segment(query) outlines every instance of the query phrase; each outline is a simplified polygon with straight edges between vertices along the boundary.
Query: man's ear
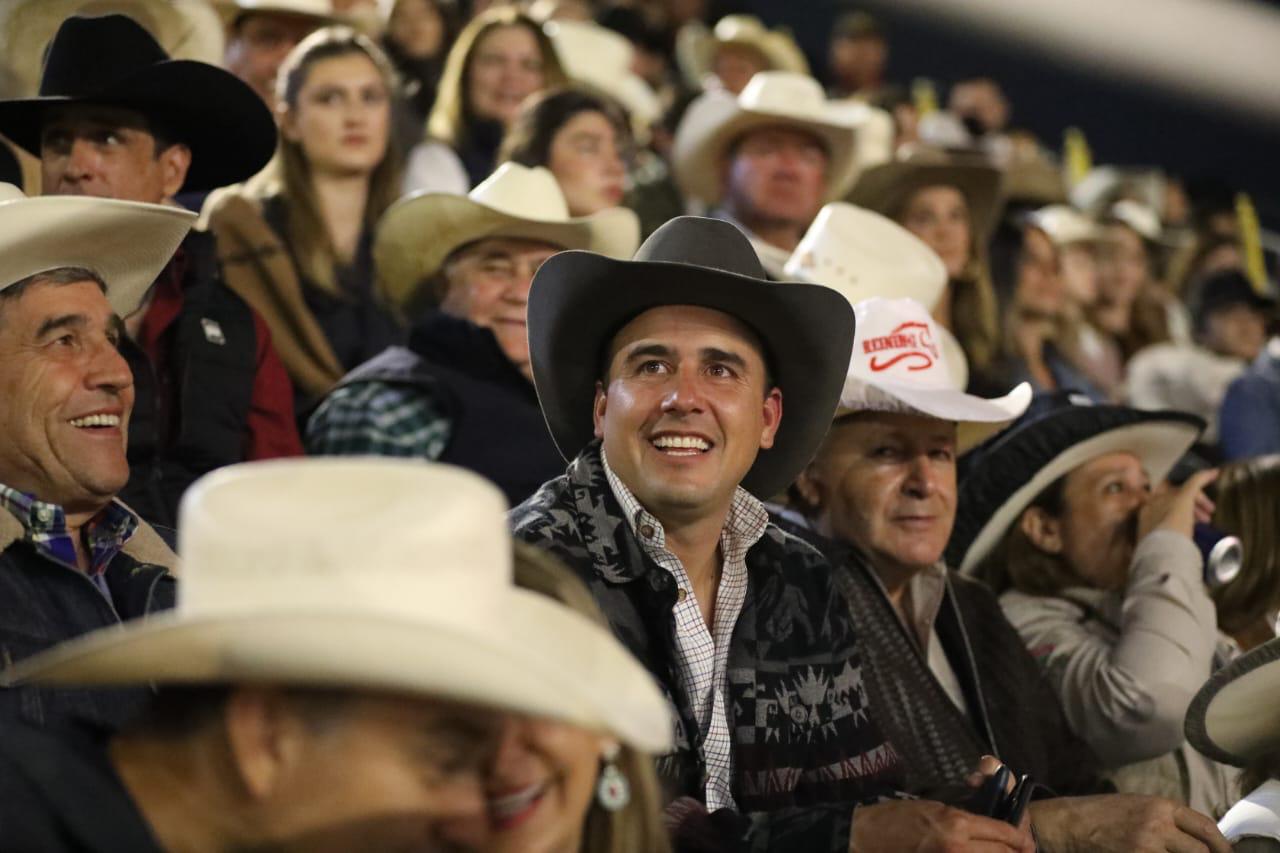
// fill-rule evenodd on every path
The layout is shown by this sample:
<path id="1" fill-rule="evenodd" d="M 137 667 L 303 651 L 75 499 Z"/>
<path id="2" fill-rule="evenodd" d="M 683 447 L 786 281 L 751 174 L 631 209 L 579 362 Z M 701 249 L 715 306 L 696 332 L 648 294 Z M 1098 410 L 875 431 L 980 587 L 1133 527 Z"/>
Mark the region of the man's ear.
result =
<path id="1" fill-rule="evenodd" d="M 601 381 L 597 381 L 595 388 L 595 396 L 593 406 L 593 414 L 594 434 L 596 438 L 603 439 L 604 431 L 604 425 L 603 423 L 606 412 L 607 402 L 607 391 L 604 385 Z"/>
<path id="2" fill-rule="evenodd" d="M 773 446 L 775 437 L 781 423 L 783 410 L 782 401 L 782 393 L 780 389 L 774 386 L 765 397 L 763 403 L 763 423 L 760 444 L 761 449 L 768 449 Z"/>
<path id="3" fill-rule="evenodd" d="M 165 199 L 171 199 L 176 196 L 185 182 L 192 160 L 191 149 L 186 144 L 176 143 L 159 153 L 158 158 L 163 178 L 163 190 Z"/>
<path id="4" fill-rule="evenodd" d="M 226 702 L 224 716 L 225 733 L 232 761 L 248 797 L 259 802 L 268 799 L 300 755 L 307 734 L 304 722 L 291 708 L 286 698 L 278 689 L 245 687 L 234 689 Z"/>
<path id="5" fill-rule="evenodd" d="M 1061 521 L 1040 507 L 1029 507 L 1022 515 L 1018 523 L 1023 533 L 1034 546 L 1040 550 L 1053 555 L 1061 554 L 1063 546 Z"/>
<path id="6" fill-rule="evenodd" d="M 793 493 L 804 503 L 802 510 L 806 516 L 814 517 L 820 514 L 825 504 L 825 487 L 821 480 L 815 476 L 813 464 L 811 462 L 798 476 L 793 484 Z"/>

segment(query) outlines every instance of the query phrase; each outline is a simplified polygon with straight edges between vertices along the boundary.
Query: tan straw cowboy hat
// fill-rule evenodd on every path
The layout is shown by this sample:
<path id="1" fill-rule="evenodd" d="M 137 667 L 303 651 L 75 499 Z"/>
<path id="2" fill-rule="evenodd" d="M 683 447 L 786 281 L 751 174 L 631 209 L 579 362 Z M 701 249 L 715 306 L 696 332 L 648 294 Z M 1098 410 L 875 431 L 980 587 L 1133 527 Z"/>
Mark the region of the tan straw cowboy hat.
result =
<path id="1" fill-rule="evenodd" d="M 752 50 L 764 60 L 767 70 L 785 71 L 807 75 L 811 72 L 803 53 L 789 32 L 781 28 L 770 30 L 755 15 L 733 14 L 722 17 L 711 31 L 707 31 L 705 26 L 683 26 L 678 35 L 677 54 L 681 62 L 681 70 L 692 85 L 699 86 L 712 69 L 716 54 L 723 47 L 732 45 Z"/>
<path id="2" fill-rule="evenodd" d="M 384 214 L 375 236 L 374 257 L 383 290 L 392 302 L 402 306 L 413 303 L 422 283 L 440 269 L 449 255 L 466 244 L 485 238 L 502 237 L 538 240 L 568 249 L 588 249 L 612 257 L 629 257 L 639 244 L 640 228 L 637 216 L 627 208 L 609 208 L 585 217 L 570 217 L 564 196 L 552 172 L 542 167 L 527 167 L 511 162 L 504 164 L 466 196 L 444 193 L 421 193 L 398 201 Z"/>

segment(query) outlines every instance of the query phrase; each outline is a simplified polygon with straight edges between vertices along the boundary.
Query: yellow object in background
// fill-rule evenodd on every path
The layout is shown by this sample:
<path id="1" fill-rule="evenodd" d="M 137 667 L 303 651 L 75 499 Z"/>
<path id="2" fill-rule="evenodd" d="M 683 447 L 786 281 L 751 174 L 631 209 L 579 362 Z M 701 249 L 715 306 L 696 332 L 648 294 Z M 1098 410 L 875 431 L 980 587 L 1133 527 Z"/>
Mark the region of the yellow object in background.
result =
<path id="1" fill-rule="evenodd" d="M 1077 127 L 1068 127 L 1064 133 L 1063 146 L 1064 150 L 1064 162 L 1069 186 L 1074 187 L 1092 170 L 1092 155 L 1086 138 L 1082 130 Z"/>
<path id="2" fill-rule="evenodd" d="M 918 77 L 913 80 L 911 89 L 913 101 L 920 119 L 937 112 L 939 108 L 939 99 L 936 84 L 930 78 Z"/>
<path id="3" fill-rule="evenodd" d="M 1245 273 L 1256 291 L 1263 295 L 1266 290 L 1266 270 L 1261 240 L 1260 225 L 1256 210 L 1249 195 L 1243 192 L 1236 194 L 1235 207 L 1240 244 L 1245 264 Z"/>

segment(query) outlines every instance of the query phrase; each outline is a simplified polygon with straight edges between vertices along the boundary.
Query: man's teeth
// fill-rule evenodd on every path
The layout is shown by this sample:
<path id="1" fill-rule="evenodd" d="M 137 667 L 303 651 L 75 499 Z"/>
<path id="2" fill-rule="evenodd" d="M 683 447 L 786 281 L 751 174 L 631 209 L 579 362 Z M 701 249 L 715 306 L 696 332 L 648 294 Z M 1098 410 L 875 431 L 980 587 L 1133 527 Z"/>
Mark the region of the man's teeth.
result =
<path id="1" fill-rule="evenodd" d="M 491 799 L 487 802 L 489 810 L 492 815 L 499 818 L 511 817 L 520 814 L 544 792 L 545 785 L 537 784 L 528 787 L 518 792 L 501 797 Z"/>
<path id="2" fill-rule="evenodd" d="M 710 444 L 704 439 L 694 436 L 661 436 L 653 440 L 654 446 L 663 449 L 692 449 L 704 451 L 710 449 Z"/>
<path id="3" fill-rule="evenodd" d="M 92 427 L 115 427 L 120 425 L 121 419 L 119 415 L 109 414 L 96 414 L 70 420 L 70 424 L 75 427 L 79 428 Z"/>

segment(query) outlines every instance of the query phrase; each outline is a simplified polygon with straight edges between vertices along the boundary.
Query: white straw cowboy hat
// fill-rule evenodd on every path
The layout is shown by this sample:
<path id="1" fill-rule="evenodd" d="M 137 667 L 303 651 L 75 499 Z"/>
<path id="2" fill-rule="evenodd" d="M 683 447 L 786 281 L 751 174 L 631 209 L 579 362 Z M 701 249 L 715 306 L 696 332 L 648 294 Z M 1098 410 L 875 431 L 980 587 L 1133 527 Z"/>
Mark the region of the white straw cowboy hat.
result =
<path id="1" fill-rule="evenodd" d="M 819 83 L 807 75 L 781 71 L 758 72 L 738 96 L 720 90 L 707 91 L 692 102 L 681 120 L 674 139 L 672 158 L 676 181 L 685 195 L 711 205 L 719 204 L 723 193 L 723 158 L 733 142 L 749 130 L 764 127 L 790 127 L 810 133 L 822 142 L 828 153 L 827 176 L 827 199 L 839 197 L 847 188 L 853 169 L 855 135 L 859 113 L 845 105 L 829 101 Z"/>
<path id="2" fill-rule="evenodd" d="M 853 305 L 874 297 L 913 299 L 932 312 L 944 293 L 948 278 L 945 266 L 936 253 L 908 230 L 880 214 L 841 201 L 823 206 L 784 268 L 785 277 L 827 286 L 840 292 Z M 955 387 L 965 388 L 968 377 L 968 362 L 959 342 L 945 327 L 936 326 L 936 338 L 944 352 L 948 372 Z"/>
<path id="3" fill-rule="evenodd" d="M 1034 227 L 1044 232 L 1055 245 L 1060 248 L 1081 244 L 1096 243 L 1104 239 L 1104 230 L 1091 219 L 1068 205 L 1058 204 L 1043 207 L 1025 214 L 1023 221 L 1025 225 Z"/>
<path id="4" fill-rule="evenodd" d="M 133 314 L 196 220 L 196 214 L 177 207 L 83 196 L 48 196 L 28 198 L 14 185 L 0 183 L 0 290 L 35 274 L 65 267 L 81 267 L 97 273 L 107 285 L 106 296 L 115 313 L 122 317 Z"/>
<path id="5" fill-rule="evenodd" d="M 16 91 L 10 93 L 10 97 L 27 97 L 35 94 L 39 86 L 46 51 L 56 32 L 66 19 L 75 15 L 98 16 L 114 13 L 127 15 L 148 30 L 168 55 L 174 59 L 195 60 L 221 66 L 224 52 L 224 29 L 217 13 L 205 0 L 10 0 L 0 4 L 0 64 L 9 69 L 16 78 Z"/>
<path id="6" fill-rule="evenodd" d="M 1255 759 L 1280 748 L 1280 716 L 1275 712 L 1280 706 L 1280 639 L 1273 639 L 1256 647 L 1213 674 L 1190 703 L 1185 720 L 1185 733 L 1189 742 L 1200 752 L 1215 760 L 1236 766 L 1246 766 Z"/>
<path id="7" fill-rule="evenodd" d="M 507 162 L 465 196 L 436 192 L 420 193 L 398 201 L 389 208 L 378 225 L 373 252 L 382 288 L 390 300 L 402 306 L 413 302 L 424 280 L 437 272 L 451 253 L 468 243 L 491 237 L 523 238 L 545 242 L 568 249 L 588 249 L 611 257 L 628 258 L 640 243 L 640 221 L 631 210 L 619 207 L 606 209 L 585 217 L 570 217 L 567 203 L 553 174 L 543 167 L 529 167 Z"/>
<path id="8" fill-rule="evenodd" d="M 640 77 L 631 70 L 634 48 L 631 42 L 620 34 L 593 23 L 558 19 L 544 23 L 543 29 L 551 40 L 565 73 L 570 79 L 600 92 L 618 102 L 627 112 L 635 135 L 640 139 L 647 139 L 650 127 L 662 118 L 662 105 L 657 93 Z"/>
<path id="9" fill-rule="evenodd" d="M 119 684 L 275 683 L 411 693 L 556 719 L 611 734 L 645 752 L 667 749 L 673 731 L 666 701 L 651 676 L 606 629 L 551 598 L 513 586 L 513 549 L 500 492 L 480 476 L 462 469 L 427 462 L 366 457 L 282 460 L 234 465 L 202 477 L 182 498 L 179 541 L 185 569 L 175 611 L 90 633 L 21 662 L 7 673 L 8 683 Z"/>
<path id="10" fill-rule="evenodd" d="M 776 70 L 808 75 L 810 71 L 807 60 L 790 33 L 782 28 L 770 30 L 756 16 L 741 14 L 723 16 L 709 33 L 704 26 L 683 26 L 678 34 L 677 55 L 681 62 L 681 70 L 692 86 L 699 87 L 711 72 L 716 54 L 721 48 L 730 45 L 748 48 L 760 55 L 766 64 L 766 70 Z"/>
<path id="11" fill-rule="evenodd" d="M 854 307 L 856 331 L 851 363 L 835 417 L 867 411 L 882 411 L 920 414 L 957 423 L 957 451 L 962 453 L 1007 426 L 1027 409 L 1032 397 L 1032 387 L 1024 381 L 1003 397 L 990 400 L 968 394 L 954 385 L 946 365 L 946 353 L 939 343 L 939 327 L 921 303 L 909 298 L 892 299 L 876 297 L 858 302 Z"/>

